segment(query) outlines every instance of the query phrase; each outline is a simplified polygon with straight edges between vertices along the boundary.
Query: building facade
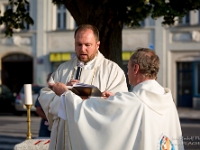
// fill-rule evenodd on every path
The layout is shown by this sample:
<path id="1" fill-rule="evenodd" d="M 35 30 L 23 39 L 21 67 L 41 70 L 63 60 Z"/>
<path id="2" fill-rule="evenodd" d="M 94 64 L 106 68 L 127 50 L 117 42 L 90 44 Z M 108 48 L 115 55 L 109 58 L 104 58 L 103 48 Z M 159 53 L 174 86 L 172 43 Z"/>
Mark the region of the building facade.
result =
<path id="1" fill-rule="evenodd" d="M 30 83 L 42 85 L 46 85 L 46 77 L 48 73 L 54 71 L 61 62 L 67 61 L 75 56 L 74 45 L 74 31 L 77 26 L 74 20 L 68 11 L 62 6 L 58 7 L 48 0 L 29 0 L 30 4 L 28 7 L 34 22 L 34 26 L 26 26 L 26 30 L 17 30 L 11 38 L 7 38 L 3 32 L 4 26 L 0 27 L 1 34 L 0 35 L 0 84 L 6 84 L 12 91 L 17 93 L 23 84 Z M 200 107 L 198 101 L 200 101 L 200 11 L 192 11 L 182 19 L 182 22 L 177 22 L 175 27 L 162 27 L 162 18 L 155 20 L 148 18 L 141 22 L 142 26 L 136 29 L 124 28 L 122 38 L 123 42 L 122 45 L 123 53 L 122 55 L 125 74 L 127 73 L 127 64 L 130 56 L 137 47 L 148 47 L 154 49 L 159 56 L 161 61 L 161 65 L 157 80 L 162 85 L 171 89 L 176 105 L 182 107 Z M 0 0 L 0 9 L 3 13 L 8 7 L 8 0 Z"/>

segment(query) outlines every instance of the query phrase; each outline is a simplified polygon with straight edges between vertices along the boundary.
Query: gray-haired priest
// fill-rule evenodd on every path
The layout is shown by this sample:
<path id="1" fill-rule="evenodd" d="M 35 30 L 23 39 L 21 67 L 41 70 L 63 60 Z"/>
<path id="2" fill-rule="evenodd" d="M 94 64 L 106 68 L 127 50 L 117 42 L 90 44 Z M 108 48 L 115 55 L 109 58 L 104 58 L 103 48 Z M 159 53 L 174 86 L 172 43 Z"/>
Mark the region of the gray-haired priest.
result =
<path id="1" fill-rule="evenodd" d="M 131 57 L 128 64 L 128 71 L 129 83 L 134 86 L 133 91 L 131 92 L 118 92 L 114 94 L 108 91 L 102 93 L 105 98 L 92 97 L 84 101 L 78 96 L 68 90 L 64 83 L 54 83 L 53 90 L 57 95 L 61 96 L 61 102 L 59 114 L 60 117 L 67 121 L 66 129 L 67 127 L 69 129 L 69 133 L 66 138 L 70 138 L 70 147 L 75 150 L 183 150 L 184 148 L 182 138 L 182 133 L 180 125 L 179 118 L 176 107 L 174 103 L 170 89 L 162 87 L 156 80 L 160 62 L 159 63 L 159 58 L 154 51 L 147 48 L 139 48 Z"/>

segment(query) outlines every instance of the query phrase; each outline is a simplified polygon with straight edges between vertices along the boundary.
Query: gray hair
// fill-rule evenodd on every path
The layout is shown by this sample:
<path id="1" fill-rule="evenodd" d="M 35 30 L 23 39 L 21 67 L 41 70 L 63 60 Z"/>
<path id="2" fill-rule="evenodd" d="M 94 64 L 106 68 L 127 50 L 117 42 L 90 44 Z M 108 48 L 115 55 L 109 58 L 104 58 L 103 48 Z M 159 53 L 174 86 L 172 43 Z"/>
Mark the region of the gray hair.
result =
<path id="1" fill-rule="evenodd" d="M 158 71 L 159 71 L 160 62 L 159 58 L 155 52 L 155 51 L 152 50 L 148 48 L 138 48 L 132 55 L 130 58 L 131 65 L 133 66 L 134 64 L 138 64 L 140 68 L 139 71 L 144 77 L 147 77 L 151 79 L 156 78 L 157 78 Z"/>

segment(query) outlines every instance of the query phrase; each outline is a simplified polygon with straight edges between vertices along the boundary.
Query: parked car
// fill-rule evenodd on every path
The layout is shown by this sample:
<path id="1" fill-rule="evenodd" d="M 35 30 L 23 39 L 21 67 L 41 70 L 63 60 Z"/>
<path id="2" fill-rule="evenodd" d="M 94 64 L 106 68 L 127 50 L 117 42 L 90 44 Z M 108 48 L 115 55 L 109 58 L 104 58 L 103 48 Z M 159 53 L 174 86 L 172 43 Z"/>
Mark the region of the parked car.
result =
<path id="1" fill-rule="evenodd" d="M 0 86 L 0 104 L 1 102 L 0 107 L 0 112 L 7 112 L 5 113 L 9 112 L 9 113 L 14 111 L 14 107 L 15 97 L 13 93 L 11 91 L 6 85 L 2 84 Z"/>
<path id="2" fill-rule="evenodd" d="M 25 103 L 24 88 L 24 86 L 23 86 L 20 91 L 17 95 L 15 101 L 15 114 L 18 115 L 22 115 L 27 112 L 27 109 L 24 103 Z M 31 112 L 35 113 L 37 112 L 35 112 L 36 110 L 36 109 L 34 105 L 41 89 L 42 87 L 43 89 L 43 86 L 33 85 L 32 86 L 32 96 L 33 104 L 31 108 Z"/>

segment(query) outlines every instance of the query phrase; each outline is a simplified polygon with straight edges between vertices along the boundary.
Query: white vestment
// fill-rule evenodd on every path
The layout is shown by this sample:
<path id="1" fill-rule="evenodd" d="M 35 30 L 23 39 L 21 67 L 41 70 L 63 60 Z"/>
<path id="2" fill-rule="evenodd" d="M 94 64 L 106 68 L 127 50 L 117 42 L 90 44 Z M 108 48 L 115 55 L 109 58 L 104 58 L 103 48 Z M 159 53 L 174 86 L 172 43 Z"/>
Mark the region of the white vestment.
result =
<path id="1" fill-rule="evenodd" d="M 154 80 L 147 80 L 135 86 L 132 92 L 117 92 L 115 95 L 105 99 L 95 97 L 82 101 L 82 99 L 70 91 L 68 91 L 61 96 L 62 104 L 60 107 L 59 117 L 68 120 L 69 135 L 71 144 L 73 150 L 160 150 L 169 148 L 169 150 L 183 150 L 184 148 L 182 138 L 182 133 L 180 125 L 179 118 L 175 104 L 174 104 L 170 90 L 161 86 Z"/>
<path id="2" fill-rule="evenodd" d="M 114 93 L 120 91 L 128 91 L 127 86 L 125 75 L 122 69 L 115 63 L 107 59 L 105 59 L 103 55 L 99 52 L 96 58 L 95 59 L 93 66 L 88 68 L 83 68 L 82 72 L 81 73 L 80 82 L 82 83 L 91 84 L 99 88 L 102 92 L 106 90 L 110 91 Z M 43 88 L 40 93 L 39 101 L 47 117 L 50 124 L 51 132 L 50 143 L 49 150 L 61 150 L 65 149 L 70 150 L 71 148 L 70 140 L 68 138 L 68 128 L 65 124 L 63 120 L 58 117 L 58 112 L 60 104 L 60 97 L 56 95 L 53 91 L 48 88 Z M 70 81 L 75 76 L 77 68 L 77 58 L 75 58 L 67 62 L 66 62 L 60 65 L 57 70 L 53 73 L 52 77 L 52 82 L 59 82 L 66 83 Z"/>

